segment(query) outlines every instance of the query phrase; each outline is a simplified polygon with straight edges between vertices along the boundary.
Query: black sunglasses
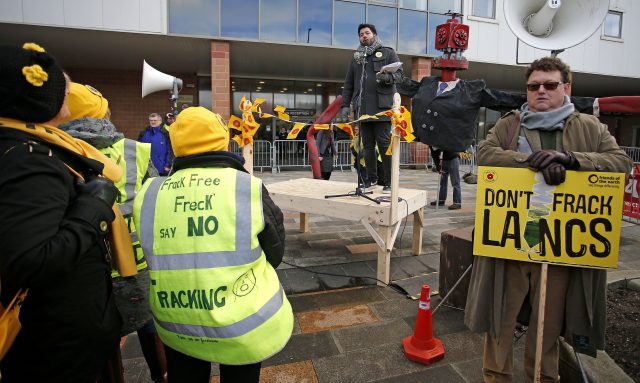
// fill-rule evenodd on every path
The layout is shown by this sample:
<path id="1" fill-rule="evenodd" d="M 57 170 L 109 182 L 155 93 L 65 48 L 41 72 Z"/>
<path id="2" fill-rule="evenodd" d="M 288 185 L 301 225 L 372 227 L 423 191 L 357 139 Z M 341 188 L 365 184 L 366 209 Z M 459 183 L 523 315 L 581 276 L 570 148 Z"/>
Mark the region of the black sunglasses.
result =
<path id="1" fill-rule="evenodd" d="M 541 86 L 542 86 L 547 90 L 556 90 L 560 84 L 563 84 L 563 82 L 548 82 L 543 84 L 535 83 L 530 83 L 526 85 L 528 91 L 533 91 L 531 92 L 538 91 L 540 87 Z"/>

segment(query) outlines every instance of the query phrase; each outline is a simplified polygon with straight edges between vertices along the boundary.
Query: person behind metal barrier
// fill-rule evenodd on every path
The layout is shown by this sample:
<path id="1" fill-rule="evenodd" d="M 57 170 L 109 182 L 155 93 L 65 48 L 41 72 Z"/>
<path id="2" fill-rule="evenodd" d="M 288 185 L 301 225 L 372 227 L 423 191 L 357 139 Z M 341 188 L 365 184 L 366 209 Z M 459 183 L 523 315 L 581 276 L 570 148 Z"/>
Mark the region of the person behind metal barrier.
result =
<path id="1" fill-rule="evenodd" d="M 117 217 L 112 207 L 118 192 L 112 181 L 122 176 L 119 168 L 93 147 L 68 135 L 55 127 L 69 115 L 67 96 L 69 91 L 67 79 L 54 58 L 38 45 L 28 42 L 22 46 L 0 45 L 0 196 L 0 272 L 2 302 L 5 306 L 19 288 L 30 289 L 19 314 L 22 328 L 11 348 L 0 363 L 2 382 L 93 382 L 98 372 L 118 346 L 121 320 L 111 294 L 108 235 L 110 224 Z"/>
<path id="2" fill-rule="evenodd" d="M 162 382 L 164 378 L 163 366 L 165 365 L 163 347 L 157 336 L 152 319 L 148 298 L 149 274 L 146 261 L 142 252 L 131 214 L 135 195 L 146 178 L 159 176 L 150 158 L 151 144 L 138 142 L 124 137 L 109 119 L 111 114 L 108 105 L 108 100 L 96 89 L 90 86 L 72 82 L 70 86 L 69 103 L 70 116 L 58 127 L 73 137 L 80 139 L 92 145 L 114 161 L 121 168 L 123 175 L 115 184 L 120 193 L 116 201 L 126 221 L 132 239 L 133 251 L 138 272 L 135 276 L 122 277 L 114 267 L 111 272 L 115 301 L 122 318 L 123 324 L 120 335 L 125 336 L 136 330 L 142 351 L 150 371 L 151 379 L 155 382 Z M 123 368 L 119 352 L 110 361 L 108 371 L 103 371 L 105 375 L 109 373 L 119 377 L 123 381 Z"/>
<path id="3" fill-rule="evenodd" d="M 170 137 L 167 131 L 168 126 L 163 124 L 163 118 L 157 113 L 151 113 L 149 116 L 149 125 L 142 130 L 138 136 L 137 141 L 151 144 L 151 157 L 154 164 L 160 175 L 167 175 L 170 170 L 174 155 L 171 149 Z"/>
<path id="4" fill-rule="evenodd" d="M 261 181 L 244 171 L 242 158 L 228 152 L 229 132 L 221 117 L 202 107 L 190 107 L 181 112 L 170 129 L 171 140 L 176 156 L 172 172 L 168 177 L 160 177 L 148 180 L 135 198 L 133 212 L 143 251 L 149 265 L 151 278 L 150 299 L 156 327 L 166 349 L 169 377 L 172 382 L 209 382 L 211 362 L 219 362 L 221 382 L 259 382 L 261 362 L 280 351 L 287 343 L 293 329 L 293 313 L 274 269 L 281 262 L 284 251 L 284 229 L 282 212 L 272 201 Z"/>
<path id="5" fill-rule="evenodd" d="M 453 191 L 453 203 L 447 208 L 450 210 L 456 210 L 461 209 L 461 193 L 459 167 L 460 161 L 458 153 L 444 150 L 442 151 L 432 147 L 429 149 L 433 148 L 432 153 L 437 153 L 438 158 L 434 158 L 434 163 L 438 164 L 440 176 L 439 184 L 438 199 L 430 203 L 431 206 L 440 206 L 445 205 L 448 186 L 448 181 L 450 178 Z M 439 156 L 442 156 L 442 160 L 440 160 Z"/>
<path id="6" fill-rule="evenodd" d="M 375 26 L 371 24 L 358 25 L 359 45 L 349 65 L 342 94 L 342 107 L 340 113 L 341 119 L 348 119 L 351 103 L 355 112 L 355 119 L 365 114 L 372 115 L 391 109 L 393 102 L 393 95 L 396 91 L 394 83 L 402 79 L 402 69 L 392 73 L 381 73 L 382 66 L 400 61 L 393 48 L 383 46 L 377 34 Z M 383 181 L 383 193 L 390 194 L 391 166 L 391 156 L 385 155 L 390 143 L 391 126 L 388 117 L 383 116 L 378 119 L 370 119 L 362 121 L 360 125 L 367 173 L 371 185 L 376 184 L 380 177 Z M 376 166 L 376 155 L 375 151 L 376 143 L 379 149 L 384 169 L 384 176 L 379 177 Z"/>
<path id="7" fill-rule="evenodd" d="M 566 170 L 591 171 L 628 173 L 633 163 L 603 124 L 596 117 L 577 112 L 569 97 L 571 90 L 571 73 L 569 67 L 557 58 L 544 57 L 533 62 L 526 71 L 527 102 L 517 111 L 510 113 L 498 121 L 478 149 L 478 165 L 503 167 L 528 168 L 541 172 L 548 186 L 564 183 Z M 475 257 L 465 312 L 465 323 L 473 331 L 485 333 L 483 372 L 485 382 L 513 382 L 513 337 L 519 312 L 529 310 L 524 362 L 527 381 L 533 381 L 541 264 L 486 257 Z M 541 382 L 558 382 L 558 337 L 562 335 L 578 352 L 596 356 L 596 349 L 604 348 L 604 335 L 606 315 L 606 271 L 602 270 L 549 265 L 542 346 Z"/>
<path id="8" fill-rule="evenodd" d="M 319 154 L 321 173 L 322 179 L 329 181 L 333 168 L 334 159 L 338 159 L 338 150 L 333 131 L 334 130 L 331 129 L 327 130 L 321 130 L 316 134 L 316 138 Z"/>

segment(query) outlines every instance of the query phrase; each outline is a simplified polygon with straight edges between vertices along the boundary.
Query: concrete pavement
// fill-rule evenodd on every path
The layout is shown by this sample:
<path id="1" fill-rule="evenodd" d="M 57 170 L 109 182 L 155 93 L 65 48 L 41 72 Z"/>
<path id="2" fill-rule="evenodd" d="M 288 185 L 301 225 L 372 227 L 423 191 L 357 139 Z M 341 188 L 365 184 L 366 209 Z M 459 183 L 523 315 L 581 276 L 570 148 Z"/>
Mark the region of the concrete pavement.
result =
<path id="1" fill-rule="evenodd" d="M 427 367 L 404 358 L 401 343 L 403 338 L 413 334 L 418 304 L 392 288 L 375 286 L 377 246 L 361 223 L 318 216 L 310 216 L 310 232 L 299 233 L 299 214 L 284 211 L 287 240 L 284 261 L 277 271 L 293 307 L 296 318 L 293 336 L 283 351 L 263 363 L 262 382 L 481 382 L 482 336 L 469 332 L 463 324 L 463 310 L 442 306 L 433 317 L 434 335 L 442 341 L 445 349 L 445 358 Z M 425 223 L 422 255 L 411 256 L 412 219 L 408 219 L 397 238 L 391 260 L 391 279 L 410 290 L 418 288 L 423 283 L 429 283 L 433 291 L 437 291 L 441 232 L 473 225 L 475 200 L 475 185 L 462 183 L 462 209 L 450 211 L 445 208 L 452 202 L 450 189 L 445 207 L 435 208 L 427 205 L 424 210 Z M 619 269 L 609 273 L 612 278 L 639 274 L 640 260 L 634 256 L 640 243 L 640 226 L 623 222 Z M 127 338 L 122 349 L 127 382 L 150 382 L 149 375 L 134 333 Z M 427 190 L 429 201 L 434 201 L 437 190 L 438 175 L 428 170 L 401 169 L 401 187 Z M 268 187 L 270 183 L 311 176 L 309 171 L 275 173 L 256 173 Z M 356 183 L 355 173 L 334 171 L 330 179 Z M 523 381 L 522 352 L 516 352 L 517 382 Z M 212 382 L 217 382 L 218 366 L 214 365 Z M 432 298 L 433 307 L 438 305 L 440 297 L 435 294 Z M 524 338 L 516 342 L 516 350 L 524 347 Z"/>

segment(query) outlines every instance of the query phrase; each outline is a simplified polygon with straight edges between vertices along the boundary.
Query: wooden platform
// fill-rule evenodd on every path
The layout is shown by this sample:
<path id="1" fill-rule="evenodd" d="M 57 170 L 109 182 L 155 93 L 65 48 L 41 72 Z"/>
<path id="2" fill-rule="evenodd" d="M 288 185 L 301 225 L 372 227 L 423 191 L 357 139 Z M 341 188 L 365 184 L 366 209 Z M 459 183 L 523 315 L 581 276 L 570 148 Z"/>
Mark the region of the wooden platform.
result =
<path id="1" fill-rule="evenodd" d="M 324 196 L 352 193 L 355 191 L 355 183 L 319 180 L 308 178 L 299 178 L 277 183 L 269 184 L 267 188 L 273 201 L 283 210 L 300 212 L 300 229 L 304 232 L 309 230 L 307 214 L 316 214 L 361 222 L 372 236 L 378 245 L 378 252 L 377 273 L 378 279 L 388 284 L 390 272 L 390 254 L 399 228 L 404 218 L 413 213 L 414 218 L 412 248 L 412 254 L 420 255 L 422 244 L 423 208 L 427 201 L 427 192 L 423 190 L 408 189 L 400 188 L 397 193 L 399 201 L 393 209 L 389 202 L 376 203 L 364 198 L 356 196 L 349 196 L 330 198 Z M 382 197 L 390 198 L 390 195 L 381 194 L 381 187 L 376 187 L 374 194 L 368 194 L 371 198 Z M 372 225 L 377 225 L 376 231 Z"/>

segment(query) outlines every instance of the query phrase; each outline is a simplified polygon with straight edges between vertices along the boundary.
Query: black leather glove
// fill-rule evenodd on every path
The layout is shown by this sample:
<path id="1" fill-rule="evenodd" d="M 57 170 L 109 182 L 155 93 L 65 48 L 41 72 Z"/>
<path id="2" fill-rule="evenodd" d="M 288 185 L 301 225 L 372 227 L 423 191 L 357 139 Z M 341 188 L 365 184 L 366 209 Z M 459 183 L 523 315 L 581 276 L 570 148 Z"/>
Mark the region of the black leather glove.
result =
<path id="1" fill-rule="evenodd" d="M 386 85 L 391 85 L 393 82 L 393 75 L 389 73 L 385 73 L 379 72 L 377 73 L 376 74 L 376 79 L 377 83 L 378 83 Z"/>
<path id="2" fill-rule="evenodd" d="M 549 185 L 559 185 L 565 181 L 566 174 L 566 170 L 564 166 L 558 163 L 551 163 L 549 166 L 541 170 L 546 183 Z"/>
<path id="3" fill-rule="evenodd" d="M 96 177 L 84 182 L 80 182 L 76 183 L 76 190 L 79 195 L 88 195 L 104 202 L 110 207 L 115 203 L 116 199 L 119 195 L 119 191 L 115 186 L 113 182 L 103 177 Z"/>
<path id="4" fill-rule="evenodd" d="M 579 164 L 573 153 L 565 151 L 559 152 L 554 150 L 547 149 L 534 152 L 527 160 L 529 164 L 529 167 L 539 171 L 545 169 L 553 163 L 561 164 L 566 169 L 571 170 L 575 170 L 579 168 Z"/>
<path id="5" fill-rule="evenodd" d="M 340 111 L 339 114 L 339 118 L 343 120 L 344 121 L 348 121 L 349 117 L 350 109 L 348 106 L 343 106 Z"/>

